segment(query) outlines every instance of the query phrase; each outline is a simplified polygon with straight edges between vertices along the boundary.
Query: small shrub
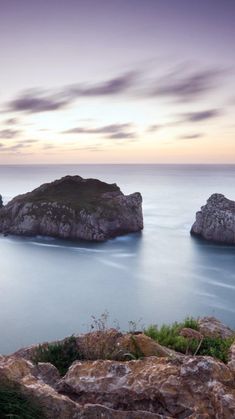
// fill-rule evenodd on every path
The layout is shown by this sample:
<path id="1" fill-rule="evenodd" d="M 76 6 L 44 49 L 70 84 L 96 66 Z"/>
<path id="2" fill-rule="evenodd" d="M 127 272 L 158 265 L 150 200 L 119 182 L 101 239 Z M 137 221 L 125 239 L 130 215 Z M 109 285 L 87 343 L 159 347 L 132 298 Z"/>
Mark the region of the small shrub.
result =
<path id="1" fill-rule="evenodd" d="M 229 338 L 225 339 L 219 338 L 204 338 L 200 349 L 198 353 L 198 355 L 206 355 L 211 356 L 220 360 L 225 363 L 229 362 L 228 361 L 229 350 L 234 340 L 234 338 Z"/>
<path id="2" fill-rule="evenodd" d="M 41 362 L 48 362 L 54 365 L 62 376 L 66 373 L 68 369 L 75 360 L 81 359 L 80 353 L 77 347 L 76 339 L 73 335 L 62 342 L 53 343 L 46 345 L 40 345 L 36 350 L 32 361 L 36 363 Z"/>
<path id="3" fill-rule="evenodd" d="M 181 328 L 190 328 L 198 331 L 199 329 L 199 327 L 198 320 L 192 317 L 186 317 L 186 318 L 183 322 Z"/>
<path id="4" fill-rule="evenodd" d="M 188 317 L 181 323 L 176 322 L 171 325 L 164 325 L 159 328 L 157 325 L 151 325 L 145 330 L 145 334 L 155 340 L 160 344 L 169 348 L 185 354 L 188 348 L 188 353 L 194 354 L 197 349 L 198 345 L 198 341 L 193 339 L 189 341 L 184 337 L 180 335 L 180 331 L 185 327 L 197 330 L 199 329 L 198 325 L 198 321 L 194 318 Z M 234 338 L 227 339 L 217 338 L 206 338 L 206 336 L 203 340 L 197 353 L 197 355 L 202 355 L 211 356 L 220 360 L 225 363 L 228 362 L 228 358 L 229 350 L 233 342 Z"/>
<path id="5" fill-rule="evenodd" d="M 188 343 L 187 339 L 180 335 L 180 331 L 185 327 L 189 327 L 189 324 L 194 326 L 194 330 L 197 326 L 197 323 L 188 318 L 184 322 L 180 323 L 176 322 L 171 325 L 162 325 L 160 328 L 156 325 L 152 325 L 145 330 L 145 334 L 155 340 L 160 344 L 169 348 L 175 350 L 179 352 L 186 353 L 187 348 L 192 353 L 196 352 L 197 345 L 197 341 L 193 340 L 189 343 Z"/>
<path id="6" fill-rule="evenodd" d="M 93 315 L 91 317 L 91 322 L 90 327 L 91 331 L 93 330 L 100 331 L 104 331 L 108 329 L 109 312 L 106 309 L 100 316 L 99 318 L 98 318 Z"/>
<path id="7" fill-rule="evenodd" d="M 40 408 L 31 400 L 22 395 L 19 389 L 7 386 L 0 385 L 0 418 L 3 419 L 7 418 L 30 419 L 43 419 L 44 417 L 42 413 Z"/>

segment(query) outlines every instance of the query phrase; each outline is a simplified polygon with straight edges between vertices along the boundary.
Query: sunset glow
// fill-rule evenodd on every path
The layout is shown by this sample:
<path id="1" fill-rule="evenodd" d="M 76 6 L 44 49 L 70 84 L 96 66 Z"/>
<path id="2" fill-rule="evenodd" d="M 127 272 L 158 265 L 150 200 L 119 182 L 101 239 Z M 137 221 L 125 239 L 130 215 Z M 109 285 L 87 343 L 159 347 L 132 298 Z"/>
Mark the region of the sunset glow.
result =
<path id="1" fill-rule="evenodd" d="M 60 1 L 2 0 L 1 4 L 0 25 L 1 69 L 0 164 L 22 163 L 235 163 L 235 127 L 233 114 L 235 105 L 234 86 L 234 24 L 235 3 L 231 1 L 206 0 L 202 2 L 150 0 L 109 1 L 79 0 Z"/>

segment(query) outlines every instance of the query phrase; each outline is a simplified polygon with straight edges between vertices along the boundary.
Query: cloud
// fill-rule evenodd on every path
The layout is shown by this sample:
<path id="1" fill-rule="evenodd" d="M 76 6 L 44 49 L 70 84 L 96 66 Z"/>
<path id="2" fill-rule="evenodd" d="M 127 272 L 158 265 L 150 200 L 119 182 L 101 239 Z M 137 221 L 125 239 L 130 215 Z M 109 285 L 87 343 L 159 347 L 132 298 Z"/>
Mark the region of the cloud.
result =
<path id="1" fill-rule="evenodd" d="M 119 140 L 124 139 L 132 139 L 136 138 L 137 134 L 133 131 L 133 125 L 129 123 L 124 123 L 122 124 L 114 124 L 98 127 L 93 128 L 79 127 L 74 128 L 63 132 L 63 133 L 68 134 L 91 134 L 91 135 L 95 134 L 97 135 L 104 134 L 106 138 L 111 139 L 115 139 Z"/>
<path id="2" fill-rule="evenodd" d="M 123 124 L 113 124 L 99 127 L 93 128 L 76 127 L 72 129 L 65 131 L 64 132 L 64 133 L 73 134 L 79 133 L 88 134 L 110 134 L 114 133 L 128 129 L 132 126 L 130 123 L 125 123 Z"/>
<path id="3" fill-rule="evenodd" d="M 191 139 L 195 139 L 200 138 L 204 136 L 204 134 L 200 133 L 196 133 L 192 134 L 189 134 L 183 135 L 177 138 L 184 140 Z"/>
<path id="4" fill-rule="evenodd" d="M 215 118 L 221 115 L 222 114 L 221 110 L 217 109 L 210 109 L 208 110 L 200 111 L 187 113 L 183 114 L 183 120 L 182 122 L 186 121 L 191 122 L 198 122 L 210 119 Z"/>
<path id="5" fill-rule="evenodd" d="M 71 86 L 65 86 L 57 92 L 46 92 L 40 89 L 32 89 L 21 93 L 19 96 L 7 103 L 6 108 L 6 112 L 15 112 L 36 113 L 53 111 L 57 111 L 65 108 L 79 98 L 85 97 L 108 96 L 117 95 L 125 92 L 134 85 L 136 77 L 136 72 L 129 72 L 115 78 L 110 79 L 98 84 L 82 84 Z"/>
<path id="6" fill-rule="evenodd" d="M 3 139 L 10 139 L 14 138 L 18 136 L 20 132 L 19 130 L 5 129 L 4 130 L 0 130 L 0 138 Z"/>
<path id="7" fill-rule="evenodd" d="M 162 78 L 158 80 L 158 86 L 153 88 L 151 92 L 149 92 L 150 96 L 159 97 L 169 97 L 175 100 L 180 101 L 189 101 L 194 100 L 200 97 L 211 90 L 218 85 L 218 79 L 223 72 L 217 69 L 205 70 L 197 71 L 189 74 L 185 73 L 183 69 L 177 69 Z"/>
<path id="8" fill-rule="evenodd" d="M 68 91 L 72 96 L 77 97 L 88 97 L 116 95 L 125 92 L 135 84 L 137 73 L 135 72 L 129 72 L 115 78 L 113 78 L 98 84 L 81 86 L 83 85 L 72 86 Z"/>
<path id="9" fill-rule="evenodd" d="M 15 125 L 19 123 L 17 122 L 19 122 L 17 118 L 10 118 L 6 120 L 5 123 L 7 125 Z"/>
<path id="10" fill-rule="evenodd" d="M 147 132 L 155 132 L 159 130 L 165 126 L 163 125 L 158 124 L 154 124 L 152 125 L 147 128 Z"/>
<path id="11" fill-rule="evenodd" d="M 1 151 L 6 152 L 10 152 L 8 153 L 14 152 L 21 151 L 19 150 L 31 147 L 32 144 L 38 142 L 38 140 L 32 139 L 26 139 L 24 140 L 18 141 L 18 142 L 10 146 L 6 145 L 2 143 L 0 143 L 0 145 Z"/>
<path id="12" fill-rule="evenodd" d="M 15 99 L 11 101 L 7 104 L 7 110 L 11 112 L 19 112 L 34 113 L 52 111 L 59 110 L 65 108 L 69 104 L 70 100 L 67 98 L 62 98 L 61 94 L 53 95 L 45 95 L 43 91 L 35 90 L 30 90 L 29 92 L 23 93 Z"/>
<path id="13" fill-rule="evenodd" d="M 120 131 L 121 132 L 118 132 L 108 135 L 107 138 L 114 139 L 132 139 L 136 138 L 136 134 L 132 132 L 129 133 Z"/>

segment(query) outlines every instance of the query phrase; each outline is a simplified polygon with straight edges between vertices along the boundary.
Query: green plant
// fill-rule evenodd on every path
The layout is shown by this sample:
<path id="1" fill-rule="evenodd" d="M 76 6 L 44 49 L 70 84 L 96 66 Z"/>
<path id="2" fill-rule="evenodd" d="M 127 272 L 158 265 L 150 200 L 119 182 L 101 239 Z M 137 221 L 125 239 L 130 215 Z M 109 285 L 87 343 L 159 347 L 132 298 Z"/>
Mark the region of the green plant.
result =
<path id="1" fill-rule="evenodd" d="M 81 359 L 81 356 L 77 346 L 76 337 L 72 336 L 61 342 L 53 343 L 45 345 L 40 345 L 36 350 L 32 361 L 36 363 L 41 362 L 48 362 L 54 365 L 62 376 L 66 373 L 71 364 L 76 360 Z"/>
<path id="2" fill-rule="evenodd" d="M 229 350 L 234 340 L 234 338 L 229 338 L 225 339 L 219 338 L 204 338 L 200 349 L 198 353 L 198 355 L 206 355 L 214 357 L 220 360 L 225 363 L 229 362 L 228 361 Z"/>
<path id="3" fill-rule="evenodd" d="M 21 394 L 20 390 L 18 388 L 14 388 L 10 386 L 1 384 L 0 387 L 0 418 L 3 419 L 8 418 L 13 419 L 43 419 L 44 417 L 40 409 L 35 402 Z"/>
<path id="4" fill-rule="evenodd" d="M 132 344 L 133 342 L 134 352 L 133 351 L 132 355 L 135 359 L 139 359 L 144 357 L 144 355 L 140 347 L 139 346 L 137 341 L 134 335 L 132 335 L 131 338 Z"/>
<path id="5" fill-rule="evenodd" d="M 228 360 L 229 349 L 234 339 L 234 338 L 227 339 L 217 338 L 204 338 L 199 347 L 197 340 L 193 339 L 189 341 L 184 337 L 180 335 L 180 331 L 184 328 L 190 328 L 195 330 L 199 329 L 197 320 L 191 317 L 188 317 L 181 323 L 176 322 L 171 325 L 164 325 L 159 328 L 157 325 L 152 325 L 147 328 L 144 332 L 145 334 L 155 340 L 160 344 L 169 348 L 185 354 L 187 352 L 191 354 L 211 356 L 220 360 L 226 363 Z"/>
<path id="6" fill-rule="evenodd" d="M 197 321 L 190 318 L 186 318 L 184 322 L 180 323 L 176 322 L 171 325 L 162 325 L 160 328 L 156 325 L 152 325 L 147 328 L 144 332 L 145 334 L 155 340 L 160 344 L 169 348 L 175 350 L 179 352 L 186 353 L 187 348 L 192 353 L 196 352 L 197 346 L 197 341 L 192 340 L 189 345 L 187 339 L 180 335 L 180 331 L 185 327 L 190 327 L 196 329 L 197 327 Z"/>
<path id="7" fill-rule="evenodd" d="M 192 317 L 186 317 L 184 321 L 182 322 L 184 323 L 181 323 L 183 328 L 190 328 L 198 331 L 199 329 L 198 320 Z"/>

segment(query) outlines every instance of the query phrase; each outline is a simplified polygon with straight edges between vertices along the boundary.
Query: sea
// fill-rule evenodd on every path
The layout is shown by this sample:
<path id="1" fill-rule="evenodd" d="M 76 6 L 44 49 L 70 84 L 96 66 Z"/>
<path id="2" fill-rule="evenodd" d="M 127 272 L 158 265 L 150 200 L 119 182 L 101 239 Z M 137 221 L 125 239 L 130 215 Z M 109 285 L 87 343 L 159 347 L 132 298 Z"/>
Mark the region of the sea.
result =
<path id="1" fill-rule="evenodd" d="M 162 324 L 182 320 L 188 316 L 215 316 L 235 329 L 235 246 L 219 245 L 191 237 L 190 232 L 196 213 L 213 192 L 221 193 L 231 199 L 235 199 L 235 165 L 8 165 L 1 165 L 0 170 L 0 191 L 6 204 L 15 195 L 27 192 L 42 184 L 59 178 L 67 174 L 99 179 L 111 183 L 117 183 L 125 194 L 140 191 L 143 197 L 144 229 L 142 233 L 126 235 L 103 243 L 93 243 L 62 240 L 44 237 L 26 237 L 0 236 L 0 353 L 8 354 L 21 347 L 40 342 L 49 341 L 84 332 L 101 319 L 107 316 L 107 326 L 127 330 L 134 327 L 139 330 L 151 324 Z"/>

